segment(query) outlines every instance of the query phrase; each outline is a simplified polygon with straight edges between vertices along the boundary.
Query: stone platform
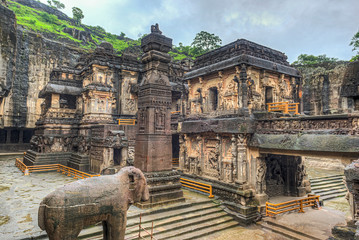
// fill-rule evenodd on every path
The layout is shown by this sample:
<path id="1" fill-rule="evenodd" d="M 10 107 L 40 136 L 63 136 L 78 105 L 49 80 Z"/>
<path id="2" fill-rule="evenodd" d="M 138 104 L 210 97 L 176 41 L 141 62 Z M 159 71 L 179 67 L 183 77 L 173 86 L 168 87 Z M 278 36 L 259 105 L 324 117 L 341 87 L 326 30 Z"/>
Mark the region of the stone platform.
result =
<path id="1" fill-rule="evenodd" d="M 144 173 L 147 180 L 147 183 L 149 187 L 150 197 L 149 201 L 134 204 L 138 207 L 143 209 L 158 206 L 185 201 L 181 187 L 180 180 L 180 176 L 177 171 L 163 171 L 157 172 Z"/>
<path id="2" fill-rule="evenodd" d="M 59 164 L 61 164 L 67 166 L 67 163 L 71 156 L 71 152 L 67 152 L 47 153 L 40 153 L 30 150 L 29 149 L 24 157 L 24 164 L 28 166 L 35 165 Z"/>
<path id="3" fill-rule="evenodd" d="M 72 153 L 70 158 L 67 164 L 67 166 L 77 170 L 85 172 L 89 172 L 90 168 L 90 160 L 88 155 L 84 155 L 73 153 Z"/>

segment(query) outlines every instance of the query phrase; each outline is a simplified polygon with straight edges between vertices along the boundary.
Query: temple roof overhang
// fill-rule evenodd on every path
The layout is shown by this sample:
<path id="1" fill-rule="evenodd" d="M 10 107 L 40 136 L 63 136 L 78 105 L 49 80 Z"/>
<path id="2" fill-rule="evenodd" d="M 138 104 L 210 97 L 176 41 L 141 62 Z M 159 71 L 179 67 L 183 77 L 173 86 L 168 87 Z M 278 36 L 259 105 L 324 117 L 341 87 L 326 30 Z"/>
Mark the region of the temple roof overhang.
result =
<path id="1" fill-rule="evenodd" d="M 47 94 L 53 94 L 51 93 L 70 95 L 80 95 L 82 91 L 82 88 L 72 86 L 68 86 L 51 83 L 48 83 L 45 87 L 45 88 L 40 91 L 39 96 L 40 98 L 44 98 Z"/>
<path id="2" fill-rule="evenodd" d="M 277 63 L 264 59 L 244 54 L 237 56 L 215 63 L 189 72 L 184 75 L 184 80 L 189 80 L 198 77 L 210 74 L 214 72 L 230 68 L 242 65 L 240 64 L 245 64 L 249 66 L 254 66 L 263 69 L 280 73 L 289 75 L 295 77 L 300 77 L 300 74 L 298 70 L 292 67 Z"/>

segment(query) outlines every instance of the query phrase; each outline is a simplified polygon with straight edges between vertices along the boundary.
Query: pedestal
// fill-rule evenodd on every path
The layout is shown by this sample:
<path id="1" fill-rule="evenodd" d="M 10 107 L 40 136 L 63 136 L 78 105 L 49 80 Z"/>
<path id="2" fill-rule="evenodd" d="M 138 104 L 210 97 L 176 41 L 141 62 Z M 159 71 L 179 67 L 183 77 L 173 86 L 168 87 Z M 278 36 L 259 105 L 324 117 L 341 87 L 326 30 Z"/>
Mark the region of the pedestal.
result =
<path id="1" fill-rule="evenodd" d="M 149 201 L 134 204 L 136 206 L 143 209 L 146 208 L 150 208 L 163 205 L 180 202 L 184 202 L 185 201 L 179 180 L 180 180 L 180 176 L 177 171 L 163 171 L 159 172 L 153 172 L 144 174 L 147 180 L 147 183 L 149 187 L 150 197 Z"/>

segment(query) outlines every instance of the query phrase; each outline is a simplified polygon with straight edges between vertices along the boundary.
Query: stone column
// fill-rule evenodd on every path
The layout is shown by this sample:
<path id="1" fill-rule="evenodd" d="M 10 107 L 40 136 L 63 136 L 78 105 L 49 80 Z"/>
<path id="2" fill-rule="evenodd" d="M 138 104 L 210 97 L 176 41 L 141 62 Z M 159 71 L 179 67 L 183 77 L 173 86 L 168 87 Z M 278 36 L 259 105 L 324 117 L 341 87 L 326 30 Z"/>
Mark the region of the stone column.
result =
<path id="1" fill-rule="evenodd" d="M 139 204 L 139 207 L 145 208 L 176 201 L 184 201 L 183 194 L 179 180 L 180 176 L 174 171 L 172 171 L 172 140 L 170 124 L 171 122 L 171 107 L 172 99 L 170 82 L 168 77 L 169 71 L 169 64 L 171 59 L 168 53 L 171 49 L 172 45 L 172 39 L 165 37 L 159 29 L 158 24 L 151 26 L 151 34 L 144 37 L 141 41 L 141 46 L 144 53 L 142 56 L 142 61 L 145 65 L 145 73 L 139 87 L 138 100 L 138 128 L 136 138 L 135 157 L 134 166 L 140 169 L 144 172 L 150 187 L 150 199 L 148 202 Z"/>
<path id="2" fill-rule="evenodd" d="M 266 189 L 266 178 L 265 180 L 267 168 L 266 164 L 265 159 L 264 157 L 258 157 L 256 160 L 256 198 L 259 203 L 259 205 L 264 205 L 268 198 L 267 194 L 265 193 Z"/>
<path id="3" fill-rule="evenodd" d="M 241 184 L 243 184 L 247 182 L 247 163 L 246 144 L 246 137 L 244 134 L 240 134 L 238 135 L 237 148 L 237 167 L 238 171 L 237 176 L 237 182 Z"/>
<path id="4" fill-rule="evenodd" d="M 244 109 L 247 109 L 248 107 L 248 100 L 247 89 L 247 76 L 246 65 L 244 64 L 242 64 L 240 74 L 241 89 L 242 99 L 242 105 Z"/>
<path id="5" fill-rule="evenodd" d="M 231 182 L 234 182 L 237 177 L 238 173 L 238 169 L 237 154 L 237 142 L 236 138 L 234 134 L 232 134 L 231 141 L 231 153 L 232 157 L 231 168 L 232 166 L 231 173 Z"/>

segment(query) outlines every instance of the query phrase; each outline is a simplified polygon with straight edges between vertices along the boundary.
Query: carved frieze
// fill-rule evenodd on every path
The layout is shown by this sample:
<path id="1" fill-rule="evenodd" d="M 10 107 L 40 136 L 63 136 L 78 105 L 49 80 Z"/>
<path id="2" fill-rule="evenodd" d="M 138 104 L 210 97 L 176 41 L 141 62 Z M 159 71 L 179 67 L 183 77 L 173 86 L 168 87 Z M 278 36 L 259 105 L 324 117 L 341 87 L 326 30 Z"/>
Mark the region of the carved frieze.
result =
<path id="1" fill-rule="evenodd" d="M 358 118 L 344 117 L 340 119 L 331 118 L 327 119 L 319 118 L 318 119 L 308 118 L 285 119 L 279 120 L 260 120 L 256 121 L 256 133 L 267 134 L 265 133 L 276 134 L 290 133 L 294 134 L 303 131 L 325 131 L 330 134 L 343 135 L 349 135 L 347 134 L 355 135 L 359 135 L 358 122 Z"/>

